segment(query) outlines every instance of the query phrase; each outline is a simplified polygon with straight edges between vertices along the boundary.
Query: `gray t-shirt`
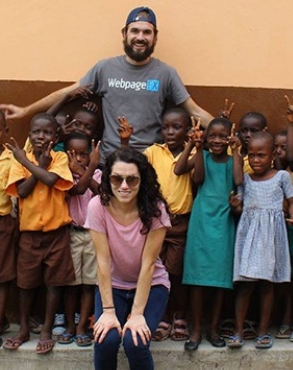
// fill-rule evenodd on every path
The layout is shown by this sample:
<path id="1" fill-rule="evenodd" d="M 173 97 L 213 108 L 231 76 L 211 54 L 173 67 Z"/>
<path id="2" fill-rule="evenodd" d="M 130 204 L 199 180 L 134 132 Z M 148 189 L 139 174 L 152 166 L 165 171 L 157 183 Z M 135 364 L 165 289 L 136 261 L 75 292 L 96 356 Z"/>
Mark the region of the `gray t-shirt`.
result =
<path id="1" fill-rule="evenodd" d="M 118 116 L 125 116 L 134 129 L 129 144 L 140 151 L 156 142 L 161 142 L 161 118 L 166 102 L 169 101 L 175 105 L 180 104 L 187 100 L 190 96 L 175 69 L 157 59 L 153 58 L 146 65 L 140 66 L 135 66 L 127 62 L 124 55 L 99 61 L 80 81 L 80 86 L 90 84 L 92 84 L 91 90 L 102 98 L 102 102 L 103 114 L 105 126 L 102 140 L 101 153 L 103 158 L 116 149 L 120 147 L 120 140 L 118 130 Z"/>

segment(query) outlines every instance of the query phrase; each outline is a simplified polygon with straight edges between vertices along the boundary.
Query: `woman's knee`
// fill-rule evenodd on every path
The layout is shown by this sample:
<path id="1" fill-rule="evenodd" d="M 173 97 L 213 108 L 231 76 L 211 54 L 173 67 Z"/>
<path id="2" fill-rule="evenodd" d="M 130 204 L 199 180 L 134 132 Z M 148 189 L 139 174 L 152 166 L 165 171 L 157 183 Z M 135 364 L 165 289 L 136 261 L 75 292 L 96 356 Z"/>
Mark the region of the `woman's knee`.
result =
<path id="1" fill-rule="evenodd" d="M 139 335 L 137 333 L 137 338 L 138 344 L 137 346 L 134 344 L 130 330 L 127 330 L 124 337 L 123 338 L 123 346 L 126 354 L 130 353 L 131 354 L 133 355 L 134 353 L 138 354 L 140 353 L 144 353 L 145 351 L 149 351 L 150 343 L 151 342 L 147 342 L 146 346 L 145 343 L 144 345 Z"/>
<path id="2" fill-rule="evenodd" d="M 102 355 L 110 352 L 113 353 L 117 353 L 121 342 L 121 338 L 116 328 L 114 328 L 109 331 L 106 336 L 101 343 L 96 342 L 95 345 L 95 352 L 98 352 L 102 354 Z"/>

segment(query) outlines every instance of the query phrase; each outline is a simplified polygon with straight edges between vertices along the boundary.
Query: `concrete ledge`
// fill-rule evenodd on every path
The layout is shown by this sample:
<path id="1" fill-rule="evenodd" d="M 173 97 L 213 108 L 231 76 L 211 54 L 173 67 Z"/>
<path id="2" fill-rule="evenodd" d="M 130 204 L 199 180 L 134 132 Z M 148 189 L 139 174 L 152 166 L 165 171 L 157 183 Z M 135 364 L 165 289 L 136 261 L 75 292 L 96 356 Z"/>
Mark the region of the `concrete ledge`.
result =
<path id="1" fill-rule="evenodd" d="M 214 369 L 221 370 L 246 370 L 250 369 L 261 370 L 288 370 L 293 368 L 293 343 L 286 339 L 275 339 L 273 347 L 268 350 L 256 350 L 254 346 L 254 340 L 247 341 L 242 349 L 217 349 L 213 347 L 204 339 L 197 352 L 191 353 L 185 352 L 183 348 L 184 342 L 176 342 L 169 340 L 161 342 L 152 342 L 152 351 L 156 370 L 189 370 L 193 369 L 202 370 Z M 87 370 L 93 370 L 93 347 L 80 348 L 74 343 L 67 345 L 61 345 L 57 343 L 51 353 L 44 355 L 37 355 L 35 352 L 38 336 L 31 334 L 31 341 L 24 343 L 17 351 L 10 351 L 0 348 L 0 370 L 7 370 L 74 370 L 78 369 Z M 122 349 L 119 354 L 119 370 L 128 370 L 128 363 Z M 13 324 L 11 330 L 7 332 L 3 336 L 3 340 L 14 335 L 18 327 Z"/>

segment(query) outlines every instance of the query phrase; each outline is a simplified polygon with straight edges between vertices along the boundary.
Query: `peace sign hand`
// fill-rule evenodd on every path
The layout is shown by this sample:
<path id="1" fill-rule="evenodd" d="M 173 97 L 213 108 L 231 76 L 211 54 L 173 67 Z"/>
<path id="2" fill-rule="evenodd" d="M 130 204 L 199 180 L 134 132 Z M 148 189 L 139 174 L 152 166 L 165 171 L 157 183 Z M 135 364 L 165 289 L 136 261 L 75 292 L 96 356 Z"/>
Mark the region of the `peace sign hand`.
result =
<path id="1" fill-rule="evenodd" d="M 284 95 L 284 97 L 287 103 L 287 119 L 289 123 L 293 123 L 293 101 L 292 102 L 291 104 L 289 97 L 286 95 Z M 293 100 L 293 96 L 292 99 Z"/>
<path id="2" fill-rule="evenodd" d="M 91 144 L 91 148 L 92 148 L 89 158 L 90 156 L 90 162 L 96 166 L 94 167 L 97 167 L 99 163 L 100 159 L 100 149 L 101 141 L 98 141 L 98 142 L 96 145 L 94 139 L 92 139 Z"/>
<path id="3" fill-rule="evenodd" d="M 86 166 L 82 166 L 77 159 L 75 151 L 73 150 L 69 151 L 69 149 L 67 152 L 69 164 L 69 167 L 72 173 L 80 176 L 81 177 L 84 173 L 86 168 L 84 167 Z"/>
<path id="4" fill-rule="evenodd" d="M 220 116 L 223 118 L 229 119 L 235 105 L 235 104 L 236 103 L 232 102 L 229 108 L 228 105 L 228 99 L 225 99 L 224 106 L 223 110 L 221 111 Z"/>
<path id="5" fill-rule="evenodd" d="M 233 151 L 240 147 L 241 145 L 241 143 L 238 137 L 235 133 L 235 128 L 236 126 L 234 122 L 232 125 L 231 131 L 231 135 L 228 138 L 228 143 L 232 151 Z"/>
<path id="6" fill-rule="evenodd" d="M 196 148 L 198 148 L 202 147 L 203 141 L 203 132 L 200 128 L 200 121 L 201 123 L 200 117 L 198 120 L 196 124 L 195 125 L 195 120 L 193 116 L 191 116 L 191 120 L 192 126 L 188 133 L 189 141 L 193 142 Z"/>
<path id="7" fill-rule="evenodd" d="M 50 154 L 50 150 L 51 151 L 54 144 L 53 141 L 51 141 L 47 144 L 43 144 L 42 148 L 42 152 L 38 159 L 39 167 L 46 169 L 48 168 L 52 160 L 52 158 Z"/>
<path id="8" fill-rule="evenodd" d="M 10 138 L 11 142 L 12 143 L 6 143 L 5 145 L 8 149 L 12 151 L 14 157 L 19 163 L 23 164 L 25 159 L 26 159 L 26 154 L 24 150 L 20 148 L 16 140 L 12 137 Z"/>

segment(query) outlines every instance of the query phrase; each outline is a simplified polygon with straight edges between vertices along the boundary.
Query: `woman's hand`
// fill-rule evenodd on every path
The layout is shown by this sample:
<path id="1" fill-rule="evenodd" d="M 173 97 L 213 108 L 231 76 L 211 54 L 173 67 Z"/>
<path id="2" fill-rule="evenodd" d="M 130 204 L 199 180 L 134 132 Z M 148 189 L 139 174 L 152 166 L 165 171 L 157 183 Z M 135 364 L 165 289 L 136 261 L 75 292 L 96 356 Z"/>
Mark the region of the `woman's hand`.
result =
<path id="1" fill-rule="evenodd" d="M 111 329 L 116 328 L 120 336 L 122 335 L 122 331 L 121 326 L 118 320 L 115 312 L 114 309 L 110 311 L 104 311 L 100 317 L 94 325 L 94 330 L 93 328 L 94 336 L 94 340 L 99 343 L 103 343 L 102 342 L 107 334 Z"/>
<path id="2" fill-rule="evenodd" d="M 129 318 L 125 324 L 123 328 L 122 337 L 124 337 L 126 333 L 127 329 L 131 331 L 132 339 L 135 346 L 138 346 L 138 342 L 137 335 L 139 335 L 144 345 L 147 345 L 147 341 L 150 341 L 151 337 L 151 333 L 149 328 L 146 322 L 145 317 L 141 314 L 131 314 Z"/>

